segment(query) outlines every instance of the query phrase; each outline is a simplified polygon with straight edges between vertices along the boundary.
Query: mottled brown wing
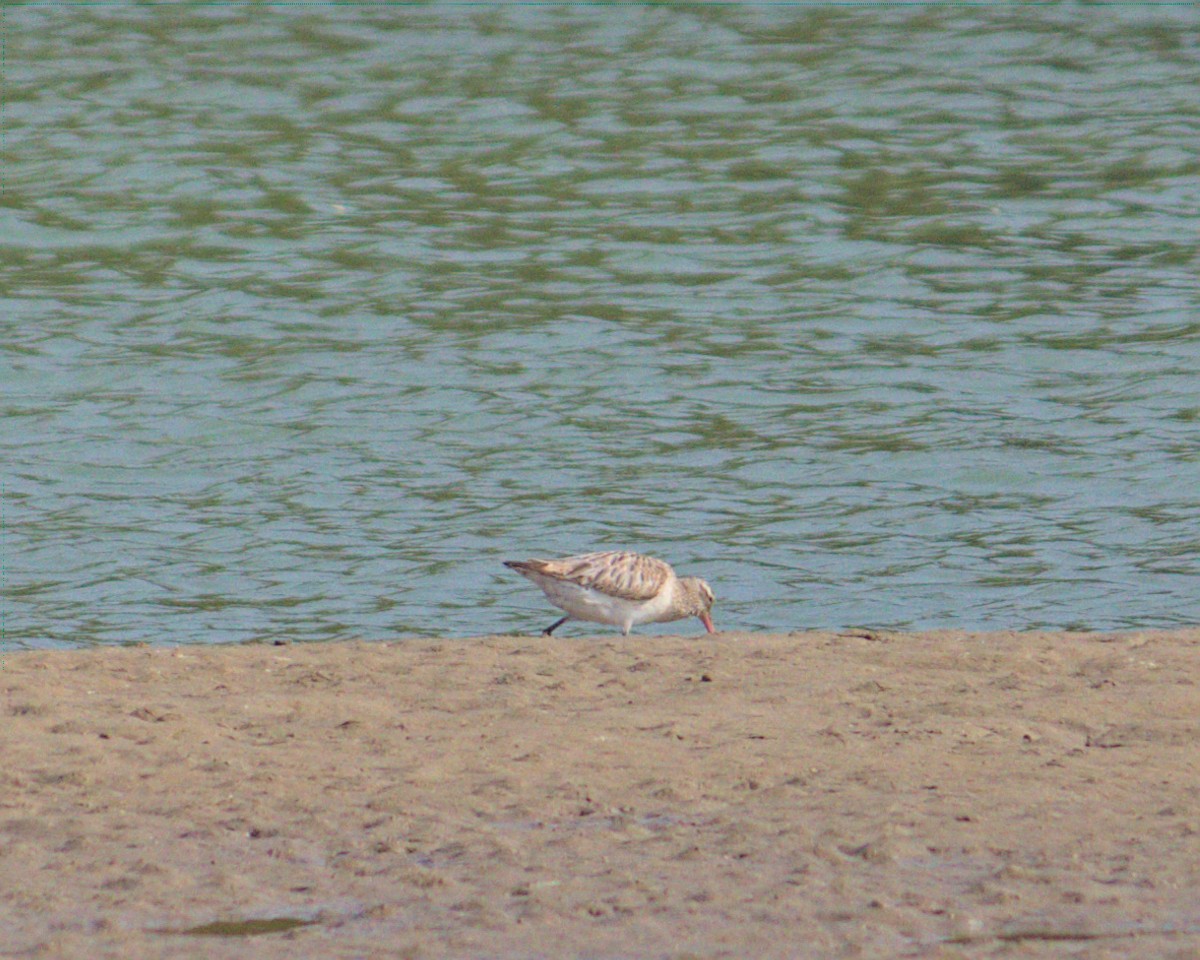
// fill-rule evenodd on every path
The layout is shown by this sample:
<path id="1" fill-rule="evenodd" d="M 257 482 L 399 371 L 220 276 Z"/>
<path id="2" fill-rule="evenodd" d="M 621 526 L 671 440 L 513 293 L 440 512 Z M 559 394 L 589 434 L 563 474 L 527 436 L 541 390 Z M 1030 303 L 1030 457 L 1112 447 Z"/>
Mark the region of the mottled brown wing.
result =
<path id="1" fill-rule="evenodd" d="M 544 562 L 539 572 L 566 581 L 596 590 L 608 595 L 632 601 L 647 600 L 657 595 L 672 574 L 671 566 L 658 559 L 629 552 L 601 552 Z"/>

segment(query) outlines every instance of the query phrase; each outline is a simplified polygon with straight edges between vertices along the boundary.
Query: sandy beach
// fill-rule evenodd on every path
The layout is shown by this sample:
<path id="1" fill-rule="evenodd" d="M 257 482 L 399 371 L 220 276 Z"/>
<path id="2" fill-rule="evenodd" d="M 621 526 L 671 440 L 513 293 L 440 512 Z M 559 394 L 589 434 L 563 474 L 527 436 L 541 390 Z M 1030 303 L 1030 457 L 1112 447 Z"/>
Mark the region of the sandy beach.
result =
<path id="1" fill-rule="evenodd" d="M 149 648 L 0 654 L 3 723 L 0 727 L 0 956 L 43 958 L 403 958 L 1194 957 L 1200 954 L 1200 630 L 1106 633 L 828 633 L 422 639 L 321 645 Z"/>

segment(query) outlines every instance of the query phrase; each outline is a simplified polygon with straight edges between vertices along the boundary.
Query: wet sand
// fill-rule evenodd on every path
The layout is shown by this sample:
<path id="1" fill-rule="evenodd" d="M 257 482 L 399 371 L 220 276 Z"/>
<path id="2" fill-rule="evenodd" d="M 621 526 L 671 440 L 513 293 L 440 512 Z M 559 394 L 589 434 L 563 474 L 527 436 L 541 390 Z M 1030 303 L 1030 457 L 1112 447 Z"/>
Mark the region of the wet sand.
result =
<path id="1" fill-rule="evenodd" d="M 480 958 L 1193 957 L 1200 955 L 1200 630 L 1125 633 L 718 634 L 712 637 L 501 637 L 316 645 L 156 648 L 0 654 L 0 957 Z"/>

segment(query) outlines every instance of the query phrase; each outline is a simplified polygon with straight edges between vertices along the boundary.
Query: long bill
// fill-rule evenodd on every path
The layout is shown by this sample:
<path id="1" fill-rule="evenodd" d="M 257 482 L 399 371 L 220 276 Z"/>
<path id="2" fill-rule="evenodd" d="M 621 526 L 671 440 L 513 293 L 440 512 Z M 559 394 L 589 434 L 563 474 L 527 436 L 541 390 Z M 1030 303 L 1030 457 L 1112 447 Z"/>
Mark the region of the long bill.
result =
<path id="1" fill-rule="evenodd" d="M 717 632 L 712 621 L 711 617 L 708 612 L 703 612 L 699 614 L 699 618 L 705 627 L 708 633 L 713 633 Z"/>

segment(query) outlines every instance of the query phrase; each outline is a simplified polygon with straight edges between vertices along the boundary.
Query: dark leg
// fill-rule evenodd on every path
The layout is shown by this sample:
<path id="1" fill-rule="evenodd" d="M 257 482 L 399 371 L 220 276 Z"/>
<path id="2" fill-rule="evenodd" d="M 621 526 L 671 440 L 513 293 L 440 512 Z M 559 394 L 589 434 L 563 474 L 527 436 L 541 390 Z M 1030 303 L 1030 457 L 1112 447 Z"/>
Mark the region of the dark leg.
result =
<path id="1" fill-rule="evenodd" d="M 549 627 L 545 629 L 542 633 L 543 636 L 550 636 L 554 630 L 560 626 L 570 618 L 569 616 L 565 616 L 557 621 Z"/>

